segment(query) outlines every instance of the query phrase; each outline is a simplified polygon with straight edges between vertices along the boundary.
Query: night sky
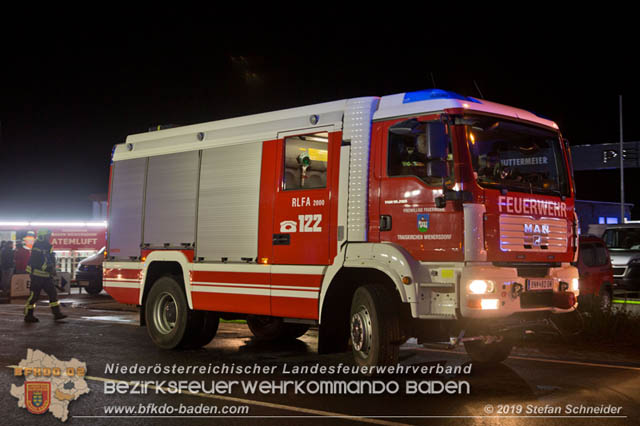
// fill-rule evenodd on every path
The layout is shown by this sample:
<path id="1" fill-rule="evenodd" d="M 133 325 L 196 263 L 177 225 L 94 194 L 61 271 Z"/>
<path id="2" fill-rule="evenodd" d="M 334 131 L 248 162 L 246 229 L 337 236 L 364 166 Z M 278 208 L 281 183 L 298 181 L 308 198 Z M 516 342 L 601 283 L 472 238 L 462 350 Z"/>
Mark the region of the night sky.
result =
<path id="1" fill-rule="evenodd" d="M 120 20 L 98 25 L 88 18 L 69 25 L 52 26 L 51 21 L 30 21 L 28 28 L 3 27 L 0 78 L 0 220 L 51 219 L 91 219 L 89 193 L 107 193 L 109 161 L 112 145 L 123 142 L 128 134 L 143 132 L 158 124 L 184 125 L 359 96 L 384 95 L 435 87 L 480 98 L 475 81 L 486 99 L 527 109 L 553 119 L 573 145 L 619 141 L 618 94 L 624 97 L 624 140 L 640 140 L 638 96 L 637 38 L 633 25 L 601 25 L 605 17 L 581 22 L 541 19 L 490 22 L 491 29 L 480 29 L 486 22 L 476 19 L 461 24 L 450 21 L 426 19 L 419 23 L 410 11 L 387 19 L 392 22 L 413 21 L 409 24 L 386 24 L 383 17 L 349 20 L 308 20 L 301 22 L 259 24 L 257 15 L 234 26 L 236 14 L 217 18 L 226 22 L 223 28 L 196 11 L 188 17 L 146 18 L 147 25 Z M 619 201 L 618 171 L 577 173 L 578 198 L 608 201 Z M 638 204 L 632 215 L 640 219 L 640 189 L 634 185 L 640 173 L 628 169 L 626 201 Z"/>

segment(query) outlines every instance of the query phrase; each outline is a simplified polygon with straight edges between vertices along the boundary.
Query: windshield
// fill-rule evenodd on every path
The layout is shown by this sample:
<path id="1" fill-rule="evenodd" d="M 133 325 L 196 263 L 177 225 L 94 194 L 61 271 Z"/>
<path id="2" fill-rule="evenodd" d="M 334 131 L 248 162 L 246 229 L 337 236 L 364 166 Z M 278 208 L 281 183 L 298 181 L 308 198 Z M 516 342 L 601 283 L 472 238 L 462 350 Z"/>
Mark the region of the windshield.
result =
<path id="1" fill-rule="evenodd" d="M 615 249 L 636 250 L 640 250 L 640 228 L 622 228 L 618 229 L 612 229 L 606 230 L 602 238 L 605 242 L 608 248 Z"/>
<path id="2" fill-rule="evenodd" d="M 522 192 L 569 196 L 568 179 L 559 136 L 557 132 L 490 117 L 465 117 L 462 123 L 466 125 L 468 142 L 475 176 L 482 187 L 492 187 Z"/>

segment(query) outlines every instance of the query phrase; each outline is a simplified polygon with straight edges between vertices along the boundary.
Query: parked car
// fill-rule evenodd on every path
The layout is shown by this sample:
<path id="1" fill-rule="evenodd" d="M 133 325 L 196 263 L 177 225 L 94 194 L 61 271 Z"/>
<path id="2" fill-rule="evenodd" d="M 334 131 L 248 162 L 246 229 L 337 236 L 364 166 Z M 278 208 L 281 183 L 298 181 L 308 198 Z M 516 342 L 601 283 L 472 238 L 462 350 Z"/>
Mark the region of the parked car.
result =
<path id="1" fill-rule="evenodd" d="M 602 238 L 606 244 L 610 254 L 613 267 L 614 280 L 618 288 L 629 291 L 640 292 L 640 224 L 636 223 L 626 223 L 628 224 L 608 225 L 603 234 Z"/>
<path id="2" fill-rule="evenodd" d="M 581 236 L 579 240 L 579 253 L 577 265 L 579 272 L 579 280 L 580 296 L 596 295 L 601 297 L 603 307 L 610 307 L 613 294 L 614 282 L 613 271 L 610 256 L 604 241 L 602 239 L 592 236 Z"/>
<path id="3" fill-rule="evenodd" d="M 87 292 L 90 294 L 99 294 L 103 288 L 103 284 L 102 280 L 103 276 L 102 271 L 102 264 L 104 260 L 104 253 L 105 249 L 104 247 L 97 253 L 79 262 L 75 275 L 75 279 L 80 287 L 85 287 Z"/>

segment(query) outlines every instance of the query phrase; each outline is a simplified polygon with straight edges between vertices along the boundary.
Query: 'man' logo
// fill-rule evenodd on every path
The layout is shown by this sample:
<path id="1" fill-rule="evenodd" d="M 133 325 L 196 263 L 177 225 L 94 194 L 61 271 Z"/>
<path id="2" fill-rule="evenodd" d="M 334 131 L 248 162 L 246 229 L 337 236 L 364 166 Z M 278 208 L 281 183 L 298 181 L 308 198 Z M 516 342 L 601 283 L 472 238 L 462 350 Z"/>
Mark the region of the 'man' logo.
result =
<path id="1" fill-rule="evenodd" d="M 25 404 L 28 411 L 33 414 L 43 414 L 48 410 L 51 400 L 51 382 L 25 382 Z"/>
<path id="2" fill-rule="evenodd" d="M 530 234 L 548 234 L 550 233 L 550 229 L 549 225 L 542 225 L 526 223 L 524 225 L 524 232 Z"/>

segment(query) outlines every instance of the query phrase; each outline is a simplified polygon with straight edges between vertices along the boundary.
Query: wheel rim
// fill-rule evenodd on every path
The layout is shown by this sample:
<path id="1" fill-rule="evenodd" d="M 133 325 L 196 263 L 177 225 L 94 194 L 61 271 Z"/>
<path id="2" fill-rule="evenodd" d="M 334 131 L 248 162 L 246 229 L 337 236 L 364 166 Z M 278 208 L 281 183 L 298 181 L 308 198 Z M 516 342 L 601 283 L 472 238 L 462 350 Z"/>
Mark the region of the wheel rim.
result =
<path id="1" fill-rule="evenodd" d="M 177 320 L 178 313 L 176 300 L 170 293 L 164 292 L 159 297 L 157 302 L 154 307 L 154 321 L 157 328 L 162 334 L 169 334 L 175 327 Z"/>
<path id="2" fill-rule="evenodd" d="M 351 338 L 354 351 L 365 358 L 368 356 L 371 346 L 372 332 L 371 317 L 369 312 L 366 307 L 361 306 L 358 312 L 354 313 L 351 318 L 350 326 L 351 330 Z"/>

